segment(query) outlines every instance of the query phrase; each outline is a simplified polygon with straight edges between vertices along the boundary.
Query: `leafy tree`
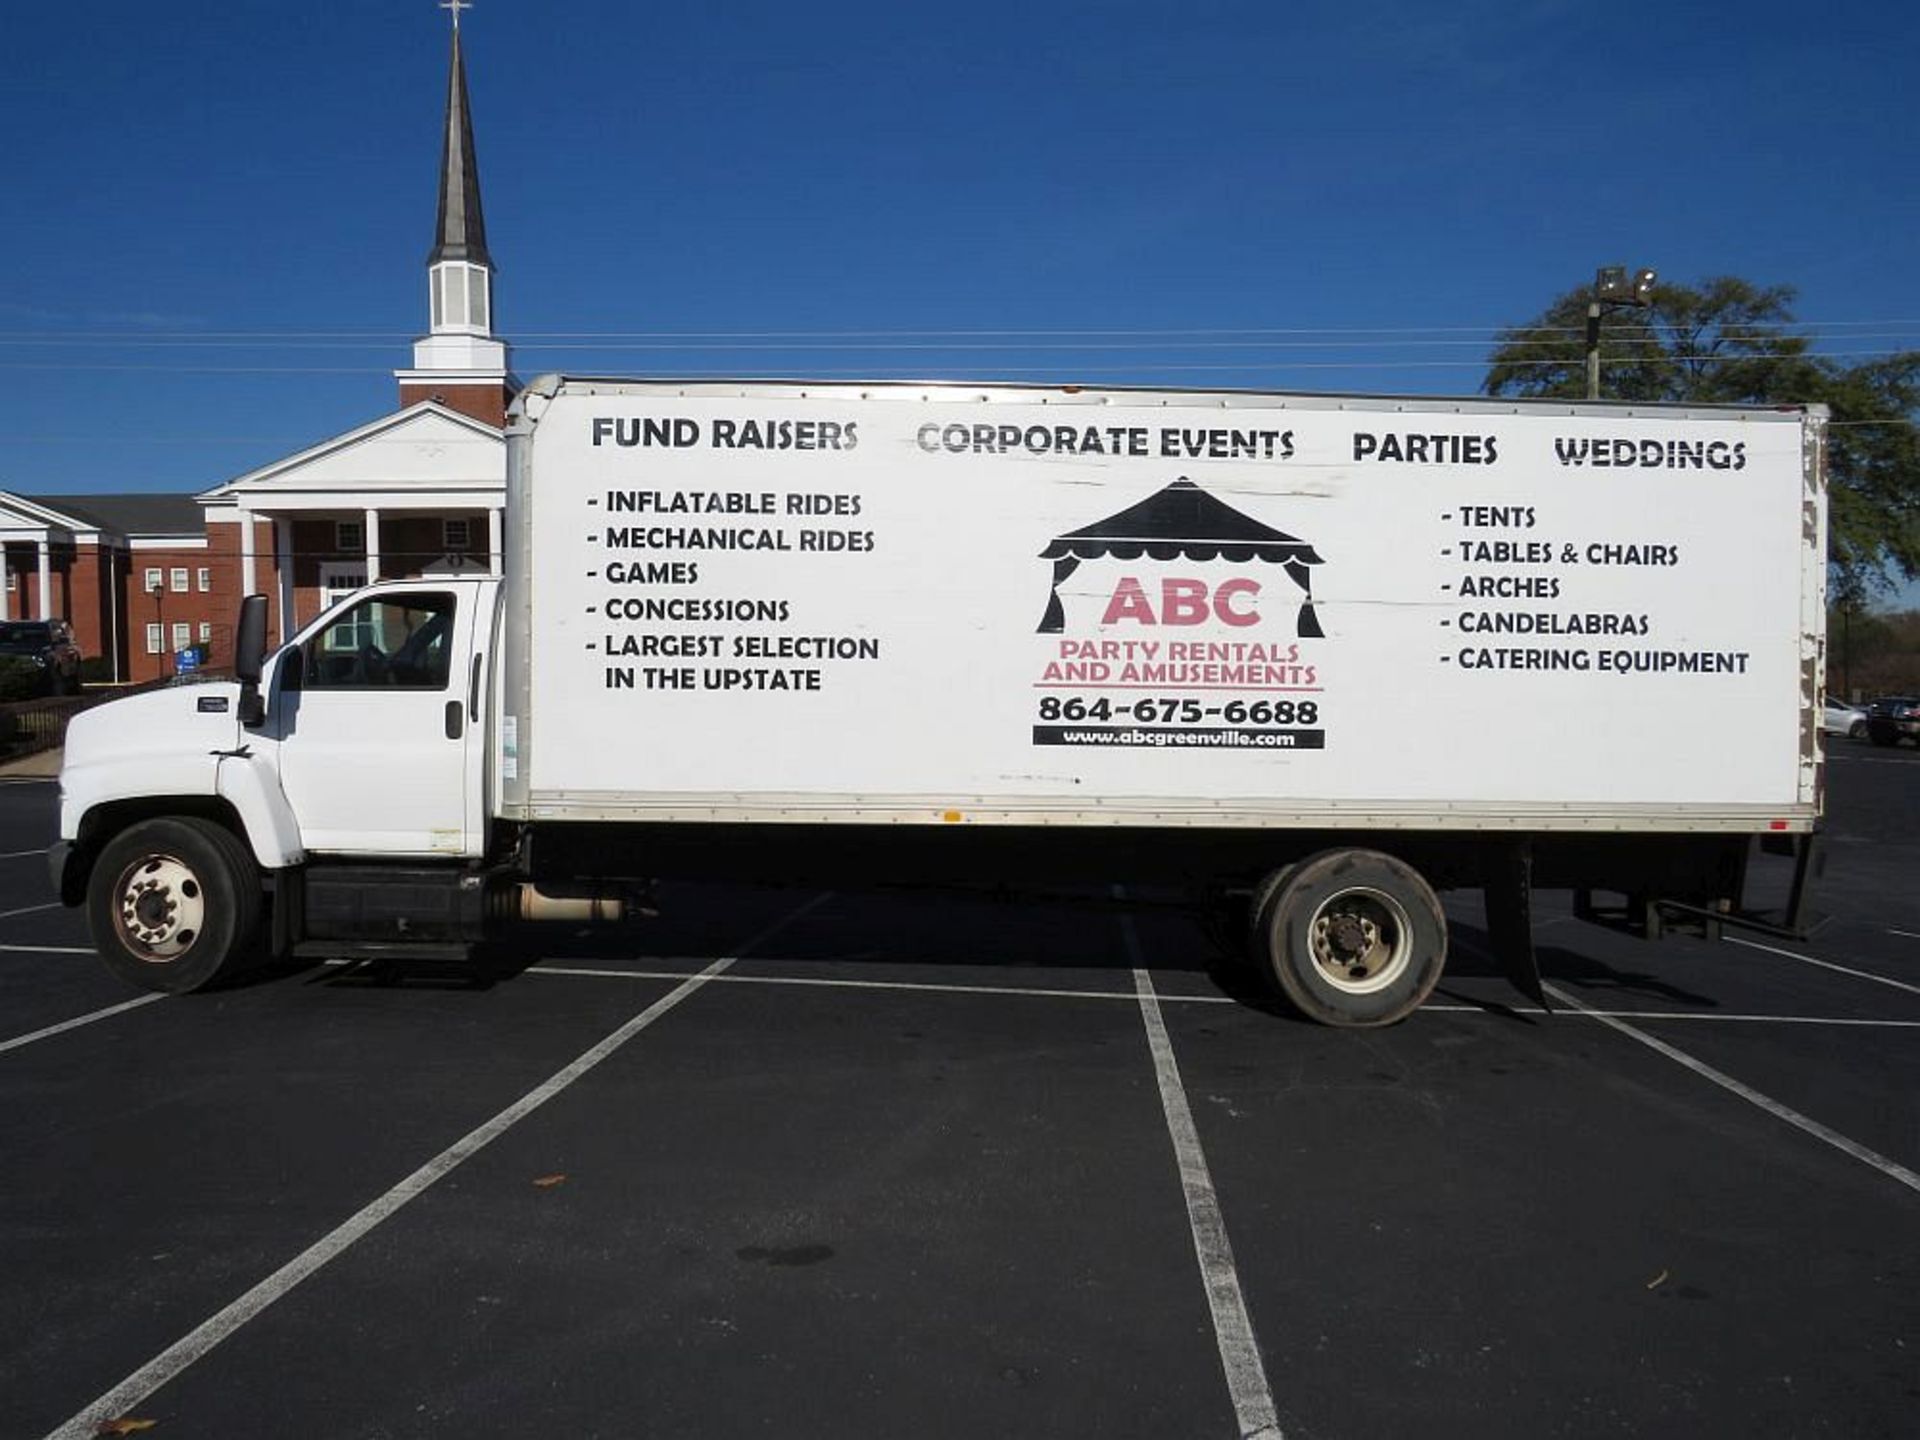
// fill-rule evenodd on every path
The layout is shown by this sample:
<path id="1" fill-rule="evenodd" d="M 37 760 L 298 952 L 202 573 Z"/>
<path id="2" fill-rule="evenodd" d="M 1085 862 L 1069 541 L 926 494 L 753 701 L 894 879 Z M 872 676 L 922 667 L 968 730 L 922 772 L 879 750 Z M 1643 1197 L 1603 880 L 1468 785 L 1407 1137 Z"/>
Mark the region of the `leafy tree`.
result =
<path id="1" fill-rule="evenodd" d="M 1851 698 L 1891 694 L 1912 694 L 1920 689 L 1920 611 L 1871 613 L 1835 604 L 1828 612 L 1827 679 L 1829 694 Z"/>
<path id="2" fill-rule="evenodd" d="M 1608 310 L 1600 321 L 1602 396 L 1615 400 L 1709 404 L 1824 403 L 1833 413 L 1828 439 L 1832 599 L 1859 608 L 1870 596 L 1920 572 L 1920 432 L 1913 422 L 1920 409 L 1920 352 L 1908 351 L 1850 366 L 1811 353 L 1811 339 L 1795 330 L 1790 286 L 1760 287 L 1737 277 L 1712 277 L 1695 287 L 1662 282 L 1649 306 Z M 1562 294 L 1540 317 L 1500 333 L 1482 389 L 1489 395 L 1577 399 L 1586 396 L 1585 337 L 1590 291 L 1584 287 Z"/>

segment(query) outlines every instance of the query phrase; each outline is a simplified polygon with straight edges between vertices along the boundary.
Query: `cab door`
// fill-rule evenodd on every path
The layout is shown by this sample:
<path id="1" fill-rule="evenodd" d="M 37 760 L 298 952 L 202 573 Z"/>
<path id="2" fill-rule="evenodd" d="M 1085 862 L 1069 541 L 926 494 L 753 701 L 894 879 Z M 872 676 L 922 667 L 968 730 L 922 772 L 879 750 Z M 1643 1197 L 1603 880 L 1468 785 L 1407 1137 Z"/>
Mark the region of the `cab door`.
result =
<path id="1" fill-rule="evenodd" d="M 485 750 L 472 731 L 478 721 L 468 693 L 477 677 L 474 638 L 479 596 L 476 586 L 430 582 L 371 593 L 329 618 L 282 657 L 276 718 L 281 782 L 308 851 L 324 853 L 411 855 L 478 854 L 478 777 L 470 773 Z"/>

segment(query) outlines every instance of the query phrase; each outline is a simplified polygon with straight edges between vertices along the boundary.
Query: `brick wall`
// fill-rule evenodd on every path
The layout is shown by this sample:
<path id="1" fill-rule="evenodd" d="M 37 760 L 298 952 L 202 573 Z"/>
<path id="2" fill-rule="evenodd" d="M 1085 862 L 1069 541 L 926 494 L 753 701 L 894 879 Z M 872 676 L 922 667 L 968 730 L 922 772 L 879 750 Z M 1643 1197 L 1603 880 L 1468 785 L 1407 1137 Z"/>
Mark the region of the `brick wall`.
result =
<path id="1" fill-rule="evenodd" d="M 399 389 L 402 408 L 424 401 L 431 400 L 457 412 L 497 428 L 504 428 L 507 407 L 512 397 L 511 389 L 499 382 L 461 385 L 440 382 L 436 383 L 402 383 Z"/>
<path id="2" fill-rule="evenodd" d="M 173 672 L 173 652 L 188 645 L 207 644 L 209 666 L 231 664 L 232 631 L 239 594 L 237 546 L 232 556 L 221 556 L 210 543 L 208 547 L 143 547 L 130 552 L 126 590 L 128 649 L 127 678 L 138 681 Z M 151 651 L 150 625 L 161 625 L 157 653 Z M 161 592 L 157 599 L 151 591 L 151 577 L 158 570 Z M 206 572 L 207 588 L 201 588 L 202 571 Z"/>

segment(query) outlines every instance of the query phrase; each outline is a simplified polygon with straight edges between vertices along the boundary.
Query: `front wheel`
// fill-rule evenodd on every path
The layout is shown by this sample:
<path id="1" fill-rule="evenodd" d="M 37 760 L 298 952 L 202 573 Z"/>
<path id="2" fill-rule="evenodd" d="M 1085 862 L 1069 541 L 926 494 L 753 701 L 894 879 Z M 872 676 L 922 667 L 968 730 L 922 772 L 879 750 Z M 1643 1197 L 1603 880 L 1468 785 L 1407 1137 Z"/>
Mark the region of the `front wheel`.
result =
<path id="1" fill-rule="evenodd" d="M 228 829 L 199 818 L 166 818 L 140 822 L 108 842 L 94 865 L 88 888 L 87 914 L 94 943 L 111 972 L 141 988 L 175 994 L 201 989 L 237 969 L 254 948 L 262 910 L 261 887 L 251 854 Z"/>
<path id="2" fill-rule="evenodd" d="M 1267 896 L 1259 922 L 1267 973 L 1286 1000 L 1310 1019 L 1340 1027 L 1372 1027 L 1393 1024 L 1416 1010 L 1438 983 L 1448 950 L 1446 924 L 1437 896 L 1419 873 L 1400 860 L 1380 852 L 1352 849 L 1323 852 L 1281 874 Z"/>

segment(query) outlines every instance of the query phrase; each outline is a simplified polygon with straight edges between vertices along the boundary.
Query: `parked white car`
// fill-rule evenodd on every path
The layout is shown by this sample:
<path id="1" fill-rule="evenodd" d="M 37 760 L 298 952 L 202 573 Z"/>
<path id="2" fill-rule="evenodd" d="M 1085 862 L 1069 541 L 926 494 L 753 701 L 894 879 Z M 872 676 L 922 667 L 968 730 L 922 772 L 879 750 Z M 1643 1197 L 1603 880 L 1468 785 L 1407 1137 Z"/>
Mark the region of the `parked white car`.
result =
<path id="1" fill-rule="evenodd" d="M 1868 731 L 1868 717 L 1863 710 L 1829 699 L 1825 703 L 1822 727 L 1827 734 L 1844 736 L 1855 740 L 1866 738 Z"/>

